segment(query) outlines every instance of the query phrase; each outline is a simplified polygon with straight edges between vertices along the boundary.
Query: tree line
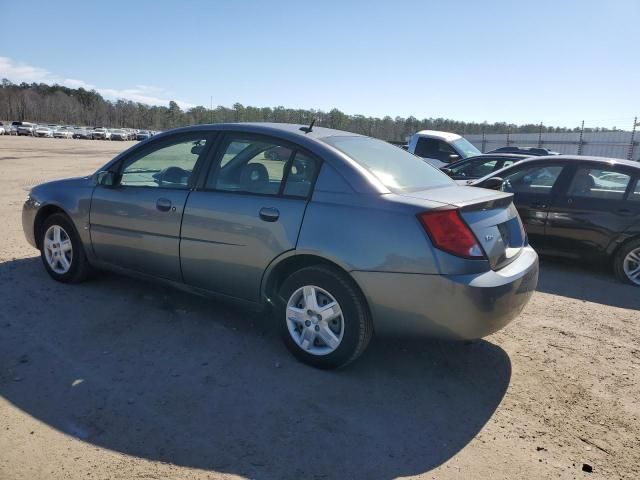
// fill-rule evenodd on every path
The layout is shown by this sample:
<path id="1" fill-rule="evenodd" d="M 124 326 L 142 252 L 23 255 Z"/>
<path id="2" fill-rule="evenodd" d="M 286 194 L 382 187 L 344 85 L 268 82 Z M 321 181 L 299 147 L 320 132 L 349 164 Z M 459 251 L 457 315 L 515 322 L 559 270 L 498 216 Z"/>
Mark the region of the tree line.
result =
<path id="1" fill-rule="evenodd" d="M 29 121 L 39 123 L 50 123 L 163 130 L 176 127 L 195 124 L 230 122 L 274 122 L 308 124 L 315 118 L 316 125 L 358 133 L 391 141 L 402 142 L 410 135 L 421 129 L 439 130 L 465 134 L 562 132 L 579 131 L 579 127 L 574 128 L 554 127 L 537 124 L 514 125 L 503 122 L 490 123 L 466 122 L 442 118 L 390 117 L 376 117 L 346 114 L 335 108 L 328 112 L 312 109 L 292 109 L 281 106 L 271 107 L 253 107 L 235 103 L 232 107 L 218 106 L 212 109 L 198 106 L 183 111 L 175 101 L 170 101 L 168 106 L 154 106 L 122 99 L 113 101 L 104 98 L 94 90 L 68 88 L 64 86 L 32 83 L 13 84 L 9 79 L 2 79 L 0 86 L 0 119 L 12 121 Z M 589 131 L 605 130 L 597 128 Z"/>

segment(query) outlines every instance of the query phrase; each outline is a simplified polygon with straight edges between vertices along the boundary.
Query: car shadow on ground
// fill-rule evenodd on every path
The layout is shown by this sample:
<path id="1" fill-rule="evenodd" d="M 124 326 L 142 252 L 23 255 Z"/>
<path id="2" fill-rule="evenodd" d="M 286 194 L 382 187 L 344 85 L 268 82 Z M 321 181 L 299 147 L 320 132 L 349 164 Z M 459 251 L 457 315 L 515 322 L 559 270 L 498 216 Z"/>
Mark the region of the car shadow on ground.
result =
<path id="1" fill-rule="evenodd" d="M 148 459 L 253 478 L 391 478 L 422 474 L 450 459 L 476 436 L 497 408 L 510 383 L 511 363 L 504 350 L 484 340 L 470 344 L 395 339 L 374 341 L 361 360 L 338 372 L 318 371 L 296 362 L 286 351 L 262 314 L 249 313 L 220 303 L 108 273 L 81 285 L 62 285 L 50 280 L 35 257 L 0 264 L 0 286 L 3 296 L 0 320 L 0 395 L 21 410 L 60 431 L 97 446 Z"/>
<path id="2" fill-rule="evenodd" d="M 615 307 L 630 309 L 640 309 L 640 288 L 620 282 L 614 275 L 611 270 L 600 265 L 593 265 L 577 264 L 573 261 L 554 258 L 542 258 L 541 263 L 540 276 L 537 291 Z"/>

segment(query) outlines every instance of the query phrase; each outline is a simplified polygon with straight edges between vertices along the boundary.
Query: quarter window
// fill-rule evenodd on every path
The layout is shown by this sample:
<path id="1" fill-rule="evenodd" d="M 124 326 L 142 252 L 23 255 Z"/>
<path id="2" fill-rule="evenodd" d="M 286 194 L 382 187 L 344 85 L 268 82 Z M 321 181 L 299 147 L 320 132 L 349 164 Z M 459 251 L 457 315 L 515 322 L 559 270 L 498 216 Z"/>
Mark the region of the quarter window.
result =
<path id="1" fill-rule="evenodd" d="M 195 166 L 206 145 L 206 138 L 202 136 L 185 140 L 184 137 L 174 143 L 165 144 L 142 156 L 124 162 L 120 184 L 124 186 L 187 189 Z"/>
<path id="2" fill-rule="evenodd" d="M 597 199 L 618 200 L 622 200 L 630 180 L 630 176 L 623 173 L 610 170 L 582 167 L 577 170 L 574 176 L 568 191 L 568 196 L 579 197 L 584 197 Z"/>

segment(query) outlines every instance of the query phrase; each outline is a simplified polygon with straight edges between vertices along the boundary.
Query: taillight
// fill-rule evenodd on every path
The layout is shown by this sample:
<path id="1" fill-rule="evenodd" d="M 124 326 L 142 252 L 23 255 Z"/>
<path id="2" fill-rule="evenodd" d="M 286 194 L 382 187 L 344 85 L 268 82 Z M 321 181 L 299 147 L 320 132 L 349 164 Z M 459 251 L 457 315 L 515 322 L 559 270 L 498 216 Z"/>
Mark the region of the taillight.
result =
<path id="1" fill-rule="evenodd" d="M 484 252 L 478 243 L 473 233 L 461 217 L 458 209 L 447 209 L 445 210 L 435 210 L 418 214 L 418 218 L 431 240 L 435 247 L 451 254 L 462 257 L 476 259 L 485 258 Z"/>

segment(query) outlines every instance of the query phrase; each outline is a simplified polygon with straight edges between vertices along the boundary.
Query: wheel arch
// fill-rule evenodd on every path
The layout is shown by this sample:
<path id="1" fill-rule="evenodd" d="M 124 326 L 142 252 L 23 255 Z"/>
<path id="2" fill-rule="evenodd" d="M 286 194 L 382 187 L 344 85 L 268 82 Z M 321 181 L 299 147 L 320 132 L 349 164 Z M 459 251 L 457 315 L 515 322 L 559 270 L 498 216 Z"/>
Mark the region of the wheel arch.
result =
<path id="1" fill-rule="evenodd" d="M 640 240 L 640 232 L 626 232 L 615 240 L 610 243 L 610 246 L 607 251 L 608 256 L 611 260 L 615 259 L 619 252 L 627 245 L 631 242 L 635 241 Z"/>
<path id="2" fill-rule="evenodd" d="M 75 225 L 71 218 L 71 217 L 63 208 L 56 204 L 48 204 L 41 207 L 38 211 L 36 215 L 34 220 L 33 231 L 36 244 L 39 250 L 42 246 L 41 244 L 42 228 L 47 218 L 56 213 L 60 213 L 66 216 L 70 221 L 75 229 Z"/>
<path id="3" fill-rule="evenodd" d="M 269 304 L 273 304 L 277 299 L 277 293 L 279 288 L 287 277 L 296 271 L 306 267 L 318 265 L 323 265 L 335 268 L 342 273 L 350 280 L 361 295 L 366 307 L 370 311 L 366 296 L 358 283 L 350 273 L 348 266 L 340 262 L 326 257 L 313 252 L 307 252 L 294 250 L 286 253 L 274 260 L 267 268 L 263 276 L 261 291 L 261 298 Z"/>

